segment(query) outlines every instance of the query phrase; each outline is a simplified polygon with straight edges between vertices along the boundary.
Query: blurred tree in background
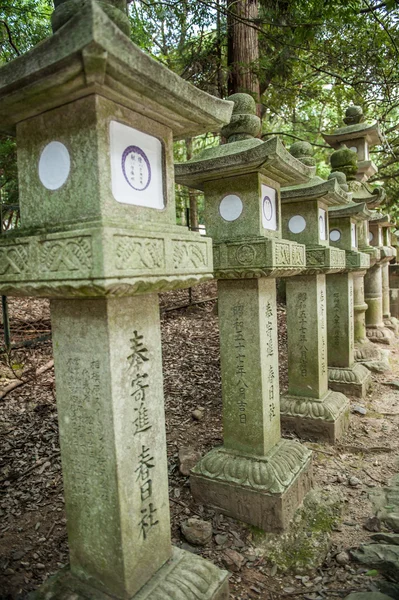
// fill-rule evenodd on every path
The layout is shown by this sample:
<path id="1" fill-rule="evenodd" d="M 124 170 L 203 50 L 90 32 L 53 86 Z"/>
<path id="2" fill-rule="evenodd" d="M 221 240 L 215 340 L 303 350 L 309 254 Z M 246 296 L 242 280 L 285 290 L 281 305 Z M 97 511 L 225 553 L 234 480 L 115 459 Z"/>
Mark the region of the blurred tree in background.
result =
<path id="1" fill-rule="evenodd" d="M 263 138 L 272 133 L 279 135 L 287 146 L 297 139 L 306 140 L 313 144 L 321 177 L 328 175 L 330 150 L 325 144 L 320 132 L 330 132 L 341 125 L 346 106 L 353 103 L 361 105 L 368 120 L 378 120 L 385 137 L 384 145 L 373 150 L 372 157 L 380 170 L 373 183 L 385 185 L 388 194 L 389 212 L 399 220 L 399 136 L 397 126 L 399 122 L 399 0 L 327 0 L 165 0 L 135 0 L 128 5 L 132 28 L 132 40 L 146 52 L 201 89 L 220 97 L 236 91 L 247 91 L 255 97 L 262 120 Z M 51 32 L 49 22 L 52 7 L 49 0 L 0 0 L 0 65 L 25 52 Z M 0 187 L 2 198 L 17 200 L 15 150 L 12 140 L 2 137 L 0 141 Z M 175 160 L 185 160 L 208 144 L 218 143 L 218 136 L 208 135 L 176 142 Z M 195 202 L 186 189 L 177 188 L 177 215 L 179 222 L 184 222 L 185 207 Z M 197 195 L 196 199 L 201 220 L 201 197 Z"/>

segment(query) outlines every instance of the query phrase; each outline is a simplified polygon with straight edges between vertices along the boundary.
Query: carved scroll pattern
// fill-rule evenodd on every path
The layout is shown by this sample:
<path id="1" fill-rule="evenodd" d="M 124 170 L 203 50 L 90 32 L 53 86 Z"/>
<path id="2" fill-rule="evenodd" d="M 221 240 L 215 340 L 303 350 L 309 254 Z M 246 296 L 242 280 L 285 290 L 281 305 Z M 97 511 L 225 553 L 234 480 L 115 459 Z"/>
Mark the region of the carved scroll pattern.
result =
<path id="1" fill-rule="evenodd" d="M 207 262 L 206 245 L 191 242 L 179 241 L 174 241 L 173 259 L 174 269 L 183 268 L 199 268 L 207 266 Z"/>
<path id="2" fill-rule="evenodd" d="M 164 245 L 163 240 L 158 238 L 150 239 L 143 238 L 143 239 L 126 236 L 114 236 L 117 241 L 116 248 L 116 268 L 120 270 L 141 269 L 146 268 L 151 269 L 162 268 L 165 266 Z"/>
<path id="3" fill-rule="evenodd" d="M 86 271 L 92 267 L 92 254 L 91 239 L 88 237 L 77 237 L 72 239 L 62 240 L 56 240 L 46 241 L 42 243 L 40 254 L 40 263 L 41 267 L 44 272 L 75 271 Z"/>
<path id="4" fill-rule="evenodd" d="M 29 254 L 27 245 L 21 245 L 23 244 L 0 248 L 0 275 L 4 275 L 7 273 L 14 274 L 22 274 L 28 270 L 28 258 Z"/>

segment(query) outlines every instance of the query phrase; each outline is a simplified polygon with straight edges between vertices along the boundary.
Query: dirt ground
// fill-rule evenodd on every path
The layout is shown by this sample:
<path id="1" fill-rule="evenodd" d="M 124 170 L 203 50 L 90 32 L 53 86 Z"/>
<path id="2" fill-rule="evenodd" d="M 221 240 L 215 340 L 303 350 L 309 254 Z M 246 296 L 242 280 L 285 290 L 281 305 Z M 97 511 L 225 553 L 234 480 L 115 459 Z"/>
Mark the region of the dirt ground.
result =
<path id="1" fill-rule="evenodd" d="M 388 381 L 399 380 L 399 342 L 391 348 L 391 371 L 382 375 L 373 374 L 373 387 L 366 400 L 351 399 L 352 406 L 361 405 L 367 409 L 367 415 L 352 413 L 350 431 L 337 447 L 305 442 L 314 452 L 314 484 L 327 490 L 338 490 L 345 502 L 345 517 L 333 533 L 331 550 L 323 566 L 304 576 L 280 573 L 259 554 L 250 528 L 196 504 L 191 497 L 188 478 L 179 473 L 178 452 L 182 446 L 193 446 L 203 453 L 222 443 L 219 335 L 214 300 L 174 310 L 170 307 L 186 303 L 189 295 L 186 290 L 161 295 L 161 303 L 170 497 L 173 543 L 203 556 L 224 568 L 226 548 L 236 550 L 244 559 L 240 569 L 231 574 L 231 598 L 236 600 L 294 598 L 313 600 L 328 598 L 344 598 L 349 592 L 369 589 L 373 577 L 355 563 L 339 565 L 335 559 L 337 553 L 358 546 L 372 535 L 362 527 L 372 513 L 368 493 L 373 487 L 385 484 L 398 471 L 399 441 L 399 391 L 383 384 Z M 0 354 L 0 393 L 14 378 L 21 378 L 26 382 L 0 400 L 0 600 L 22 599 L 69 560 L 64 509 L 53 370 L 48 364 L 52 357 L 51 341 L 46 340 L 29 347 L 15 348 L 10 355 Z M 10 299 L 10 316 L 13 341 L 18 342 L 51 333 L 48 301 Z M 212 523 L 214 535 L 210 543 L 202 548 L 188 546 L 180 532 L 180 523 L 190 516 L 198 516 Z M 283 307 L 279 307 L 280 391 L 287 386 L 285 316 Z M 193 290 L 193 300 L 216 297 L 215 283 L 199 286 Z M 191 413 L 201 407 L 205 415 L 198 422 Z M 352 487 L 348 480 L 354 475 L 360 482 Z M 48 369 L 36 377 L 35 371 L 45 365 Z"/>

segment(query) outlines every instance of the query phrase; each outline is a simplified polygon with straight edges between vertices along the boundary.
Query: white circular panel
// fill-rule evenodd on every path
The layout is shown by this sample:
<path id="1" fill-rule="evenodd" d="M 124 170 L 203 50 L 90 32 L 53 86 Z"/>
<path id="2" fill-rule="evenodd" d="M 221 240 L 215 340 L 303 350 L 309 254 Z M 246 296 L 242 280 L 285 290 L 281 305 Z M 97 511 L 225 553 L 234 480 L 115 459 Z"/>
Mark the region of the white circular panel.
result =
<path id="1" fill-rule="evenodd" d="M 337 229 L 332 229 L 329 236 L 331 241 L 335 242 L 340 240 L 341 236 L 341 232 Z"/>
<path id="2" fill-rule="evenodd" d="M 291 217 L 288 223 L 288 227 L 290 231 L 290 232 L 295 234 L 300 233 L 305 230 L 306 226 L 306 221 L 303 216 L 299 215 L 294 215 L 296 216 Z"/>
<path id="3" fill-rule="evenodd" d="M 219 207 L 219 212 L 223 219 L 230 222 L 238 219 L 241 214 L 243 209 L 243 205 L 242 201 L 239 196 L 231 194 L 224 197 L 221 201 Z"/>
<path id="4" fill-rule="evenodd" d="M 65 145 L 57 141 L 53 141 L 46 145 L 41 154 L 39 161 L 38 171 L 40 180 L 45 187 L 50 190 L 55 190 L 59 188 L 65 183 L 68 178 L 70 170 L 70 155 Z"/>
<path id="5" fill-rule="evenodd" d="M 374 236 L 372 232 L 369 232 L 368 237 L 370 242 L 372 242 L 374 238 Z"/>
<path id="6" fill-rule="evenodd" d="M 353 146 L 353 147 L 348 148 L 353 152 L 357 153 L 358 151 L 357 147 Z"/>

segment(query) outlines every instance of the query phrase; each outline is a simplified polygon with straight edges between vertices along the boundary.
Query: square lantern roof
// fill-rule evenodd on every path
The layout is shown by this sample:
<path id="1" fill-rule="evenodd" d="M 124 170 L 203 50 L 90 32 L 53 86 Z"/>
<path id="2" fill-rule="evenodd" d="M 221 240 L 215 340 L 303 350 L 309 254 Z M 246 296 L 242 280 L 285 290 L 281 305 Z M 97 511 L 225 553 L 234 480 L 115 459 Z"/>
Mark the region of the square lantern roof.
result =
<path id="1" fill-rule="evenodd" d="M 14 135 L 17 123 L 39 114 L 92 94 L 99 94 L 171 128 L 176 139 L 199 134 L 211 130 L 217 130 L 230 119 L 233 103 L 216 98 L 200 90 L 146 54 L 125 35 L 108 17 L 94 0 L 88 0 L 82 9 L 57 31 L 26 54 L 0 68 L 0 131 Z"/>
<path id="2" fill-rule="evenodd" d="M 329 214 L 334 218 L 352 218 L 357 221 L 370 220 L 372 213 L 367 207 L 367 203 L 361 203 L 351 202 L 345 206 L 334 206 L 329 209 Z"/>
<path id="3" fill-rule="evenodd" d="M 293 202 L 315 200 L 319 199 L 329 206 L 340 206 L 349 203 L 352 196 L 352 194 L 344 191 L 335 177 L 328 180 L 324 180 L 320 177 L 316 176 L 307 183 L 282 188 L 281 193 L 281 200 L 283 204 Z"/>
<path id="4" fill-rule="evenodd" d="M 278 183 L 285 186 L 308 182 L 314 175 L 316 167 L 309 167 L 291 155 L 276 135 L 266 141 L 255 139 L 229 143 L 214 149 L 207 150 L 203 157 L 199 156 L 185 163 L 175 164 L 175 175 L 177 183 L 183 184 L 198 189 L 204 189 L 204 184 L 208 181 L 253 173 L 262 173 Z"/>
<path id="5" fill-rule="evenodd" d="M 373 123 L 361 122 L 339 128 L 331 134 L 322 134 L 325 141 L 333 148 L 338 149 L 347 141 L 358 139 L 365 139 L 371 147 L 382 143 L 382 135 L 377 121 L 371 122 Z"/>

